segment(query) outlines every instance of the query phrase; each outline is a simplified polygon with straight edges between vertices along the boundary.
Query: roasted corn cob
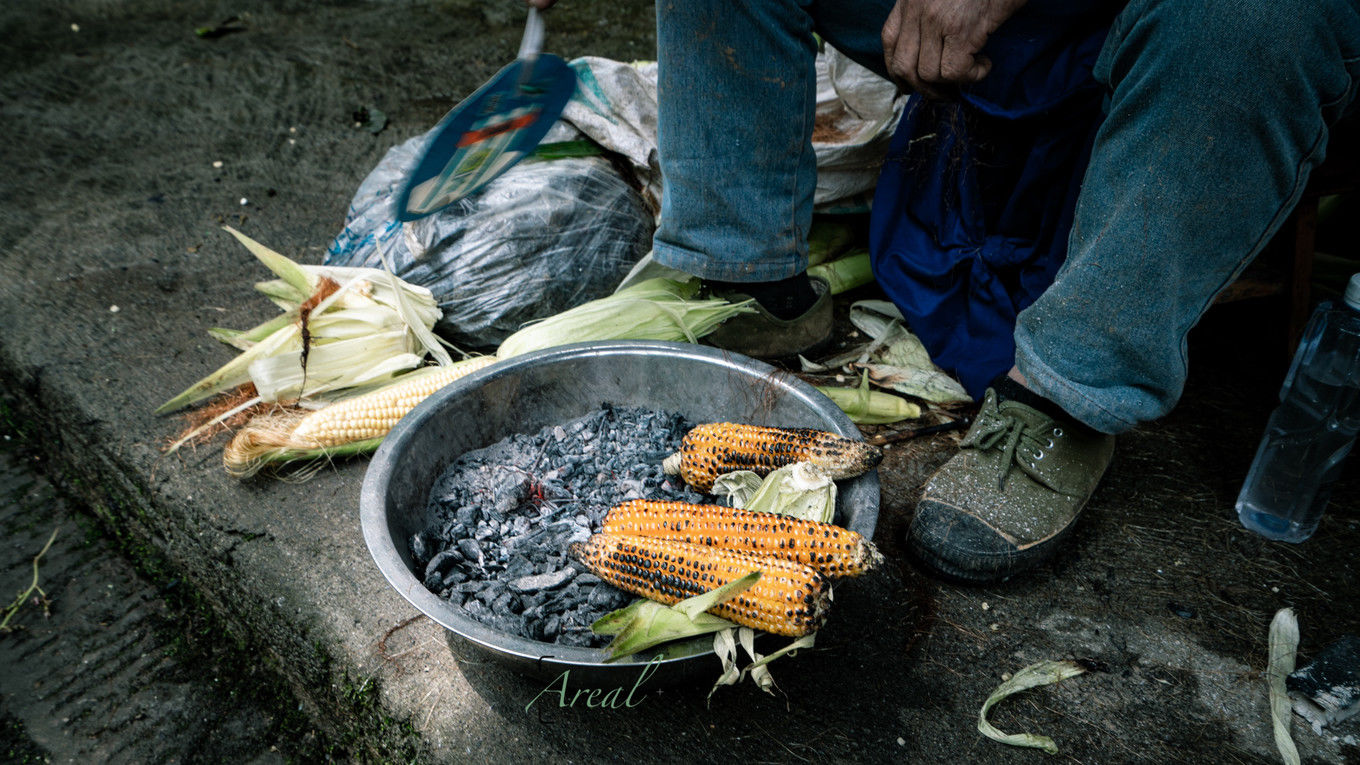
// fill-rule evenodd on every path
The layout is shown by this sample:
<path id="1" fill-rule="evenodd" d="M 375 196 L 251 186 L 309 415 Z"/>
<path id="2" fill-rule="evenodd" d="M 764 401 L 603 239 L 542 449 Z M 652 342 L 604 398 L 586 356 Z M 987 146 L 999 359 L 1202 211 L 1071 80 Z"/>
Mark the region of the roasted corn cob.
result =
<path id="1" fill-rule="evenodd" d="M 602 532 L 606 534 L 635 535 L 750 552 L 809 565 L 827 577 L 859 576 L 883 561 L 882 556 L 871 542 L 858 533 L 838 526 L 768 513 L 748 511 L 714 505 L 698 505 L 681 502 L 649 500 L 633 500 L 614 507 L 605 517 Z"/>
<path id="2" fill-rule="evenodd" d="M 687 483 L 701 491 L 710 491 L 715 478 L 727 472 L 749 470 L 764 476 L 783 466 L 799 462 L 811 462 L 824 470 L 834 479 L 853 477 L 873 469 L 882 459 L 882 451 L 877 447 L 828 432 L 804 428 L 783 428 L 732 423 L 712 423 L 696 426 L 683 439 L 680 451 L 662 463 L 667 473 L 680 475 Z"/>
<path id="3" fill-rule="evenodd" d="M 661 539 L 611 534 L 594 534 L 586 541 L 571 544 L 570 554 L 601 579 L 624 590 L 667 605 L 671 605 L 736 580 L 754 570 L 762 571 L 757 583 L 708 612 L 745 626 L 776 634 L 797 637 L 816 631 L 824 622 L 830 605 L 829 580 L 809 566 L 749 553 Z"/>

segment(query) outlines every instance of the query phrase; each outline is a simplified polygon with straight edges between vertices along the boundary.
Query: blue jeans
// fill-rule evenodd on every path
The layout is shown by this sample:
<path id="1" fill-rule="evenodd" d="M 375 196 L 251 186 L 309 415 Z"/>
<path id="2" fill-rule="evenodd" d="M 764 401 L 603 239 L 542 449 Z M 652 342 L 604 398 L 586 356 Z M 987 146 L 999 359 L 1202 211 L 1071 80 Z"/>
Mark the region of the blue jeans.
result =
<path id="1" fill-rule="evenodd" d="M 1034 389 L 1098 431 L 1117 433 L 1170 412 L 1182 392 L 1186 374 L 1186 335 L 1220 291 L 1235 279 L 1284 221 L 1325 153 L 1329 125 L 1353 108 L 1360 75 L 1360 5 L 1353 0 L 1133 0 L 1117 18 L 1095 73 L 1109 91 L 1109 110 L 1097 136 L 1070 236 L 1068 258 L 1051 287 L 1018 318 L 1016 364 Z M 767 281 L 791 276 L 804 269 L 816 168 L 811 143 L 815 79 L 813 31 L 863 65 L 884 74 L 879 30 L 893 4 L 888 0 L 801 2 L 794 0 L 689 0 L 658 4 L 659 150 L 664 180 L 662 216 L 654 241 L 656 261 L 690 273 L 726 281 Z"/>

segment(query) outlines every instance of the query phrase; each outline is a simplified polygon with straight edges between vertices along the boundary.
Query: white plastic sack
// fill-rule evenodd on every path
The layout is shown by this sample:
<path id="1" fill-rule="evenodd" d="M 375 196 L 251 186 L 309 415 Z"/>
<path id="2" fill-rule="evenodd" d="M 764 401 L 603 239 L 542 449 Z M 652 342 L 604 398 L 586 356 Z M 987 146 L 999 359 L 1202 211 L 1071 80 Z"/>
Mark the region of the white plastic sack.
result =
<path id="1" fill-rule="evenodd" d="M 828 46 L 817 58 L 817 116 L 813 143 L 819 173 L 813 204 L 822 209 L 838 206 L 873 189 L 892 134 L 907 102 L 895 86 Z M 630 64 L 597 57 L 583 57 L 570 62 L 578 75 L 578 89 L 561 117 L 594 141 L 627 158 L 651 208 L 660 211 L 661 176 L 657 155 L 657 71 L 655 62 Z"/>

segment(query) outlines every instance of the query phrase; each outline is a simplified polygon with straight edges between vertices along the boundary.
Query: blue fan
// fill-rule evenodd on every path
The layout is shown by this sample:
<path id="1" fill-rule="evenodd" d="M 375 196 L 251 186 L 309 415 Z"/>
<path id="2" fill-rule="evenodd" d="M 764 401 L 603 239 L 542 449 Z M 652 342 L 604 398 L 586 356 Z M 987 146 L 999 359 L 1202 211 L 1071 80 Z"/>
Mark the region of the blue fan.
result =
<path id="1" fill-rule="evenodd" d="M 398 218 L 406 222 L 432 214 L 487 184 L 533 151 L 558 118 L 576 89 L 576 73 L 558 56 L 540 53 L 545 25 L 536 8 L 530 7 L 523 40 L 517 59 L 453 109 L 438 124 L 419 161 L 404 184 L 397 199 Z"/>

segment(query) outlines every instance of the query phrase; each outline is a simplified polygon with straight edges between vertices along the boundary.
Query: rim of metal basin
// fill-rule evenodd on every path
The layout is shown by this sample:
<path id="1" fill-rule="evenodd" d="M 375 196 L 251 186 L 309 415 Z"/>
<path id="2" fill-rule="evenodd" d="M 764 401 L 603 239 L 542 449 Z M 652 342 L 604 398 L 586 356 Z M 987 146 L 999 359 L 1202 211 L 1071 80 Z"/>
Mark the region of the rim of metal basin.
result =
<path id="1" fill-rule="evenodd" d="M 605 656 L 600 649 L 539 642 L 495 630 L 475 620 L 425 588 L 410 566 L 406 539 L 394 514 L 423 514 L 426 497 L 435 477 L 462 452 L 491 444 L 517 430 L 499 431 L 487 418 L 532 418 L 531 403 L 548 409 L 563 404 L 552 395 L 543 395 L 555 382 L 555 367 L 572 373 L 599 365 L 603 382 L 640 399 L 655 394 L 661 398 L 706 374 L 719 381 L 730 380 L 747 384 L 741 396 L 752 400 L 751 406 L 782 406 L 804 421 L 787 424 L 819 428 L 860 439 L 859 429 L 834 403 L 800 379 L 758 360 L 705 346 L 657 341 L 602 341 L 562 346 L 511 358 L 464 377 L 427 398 L 393 428 L 372 459 L 362 485 L 359 517 L 365 541 L 379 570 L 400 595 L 436 623 L 511 665 L 531 672 L 577 667 L 601 668 Z M 839 508 L 843 524 L 871 538 L 878 517 L 879 487 L 876 471 L 841 484 Z M 675 368 L 638 386 L 639 379 L 625 379 L 624 371 L 638 376 L 646 365 Z M 712 655 L 711 650 L 694 647 L 689 654 L 661 660 L 662 665 L 686 662 Z M 585 413 L 561 414 L 553 411 L 552 418 L 517 431 L 526 432 Z M 603 666 L 635 670 L 651 662 L 634 657 Z M 486 396 L 507 393 L 527 396 L 527 401 L 497 404 Z M 680 395 L 701 402 L 710 392 L 689 390 Z M 473 418 L 461 428 L 448 428 L 450 419 Z M 397 499 L 403 493 L 421 504 L 413 509 Z M 570 379 L 562 383 L 601 384 L 601 380 Z M 475 440 L 455 449 L 459 438 Z M 756 381 L 763 383 L 757 394 L 749 384 Z M 665 401 L 648 405 L 667 409 Z"/>

